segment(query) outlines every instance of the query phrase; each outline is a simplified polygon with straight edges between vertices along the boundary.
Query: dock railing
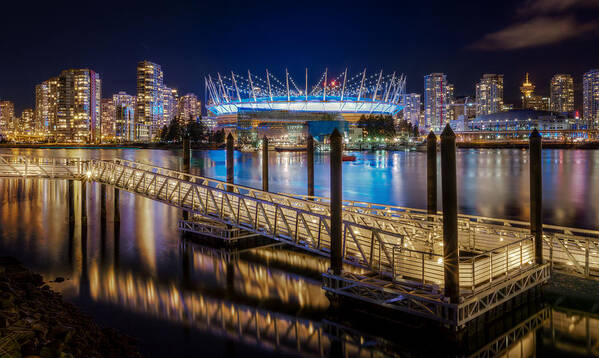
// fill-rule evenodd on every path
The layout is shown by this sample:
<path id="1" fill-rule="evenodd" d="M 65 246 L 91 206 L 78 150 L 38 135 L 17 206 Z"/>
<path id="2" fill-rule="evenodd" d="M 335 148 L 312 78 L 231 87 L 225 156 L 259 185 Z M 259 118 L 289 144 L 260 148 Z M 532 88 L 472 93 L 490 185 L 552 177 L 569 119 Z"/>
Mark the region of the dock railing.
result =
<path id="1" fill-rule="evenodd" d="M 122 159 L 104 160 L 73 158 L 43 157 L 9 154 L 0 154 L 0 177 L 13 178 L 42 178 L 102 180 L 111 184 L 123 184 L 123 188 L 143 194 L 155 198 L 160 194 L 162 200 L 224 219 L 223 223 L 237 222 L 253 228 L 255 233 L 277 235 L 301 245 L 306 245 L 322 254 L 328 254 L 328 219 L 330 212 L 327 198 L 311 197 L 302 195 L 278 194 L 169 169 Z M 443 248 L 438 246 L 442 239 L 442 215 L 428 215 L 426 210 L 348 200 L 343 200 L 344 238 L 344 252 L 347 260 L 385 274 L 398 271 L 397 262 L 391 256 L 399 251 L 413 250 L 412 260 L 421 252 L 423 257 L 441 253 Z M 564 227 L 553 225 L 544 225 L 543 257 L 551 263 L 551 269 L 588 278 L 599 279 L 599 231 Z M 515 220 L 499 219 L 469 215 L 460 215 L 458 220 L 460 248 L 480 254 L 501 245 L 520 241 L 529 236 L 529 223 Z M 478 286 L 478 277 L 474 277 L 474 286 Z M 427 275 L 429 267 L 425 265 L 423 272 Z M 244 213 L 239 215 L 240 204 Z M 434 262 L 430 269 L 435 269 Z"/>
<path id="2" fill-rule="evenodd" d="M 466 296 L 480 292 L 495 284 L 507 281 L 527 270 L 533 268 L 534 258 L 534 238 L 530 235 L 523 239 L 490 249 L 481 253 L 459 257 L 460 288 L 462 295 Z M 423 286 L 429 286 L 435 291 L 440 290 L 444 284 L 444 266 L 442 254 L 414 250 L 396 245 L 393 249 L 393 279 L 400 282 L 415 282 Z"/>
<path id="3" fill-rule="evenodd" d="M 4 154 L 0 154 L 0 177 L 15 178 L 34 178 L 38 177 L 51 178 L 61 178 L 72 179 L 79 178 L 85 173 L 84 170 L 88 161 L 77 158 L 53 157 L 33 157 L 24 155 Z"/>
<path id="4" fill-rule="evenodd" d="M 543 224 L 543 231 L 544 242 L 543 249 L 543 258 L 550 263 L 552 270 L 587 278 L 599 280 L 599 231 L 586 229 Z M 479 249 L 490 249 L 499 243 L 517 242 L 530 234 L 530 223 L 518 220 L 502 219 L 471 215 L 460 214 L 458 219 L 460 247 L 467 247 Z M 423 209 L 412 208 L 350 200 L 343 200 L 344 210 L 367 215 L 379 216 L 395 220 L 400 223 L 412 222 L 415 227 L 418 221 L 422 227 L 428 227 L 433 241 L 442 239 L 440 235 L 443 221 L 441 213 L 430 215 Z M 295 197 L 322 203 L 328 203 L 328 198 L 318 197 L 310 197 L 303 195 L 291 195 Z"/>

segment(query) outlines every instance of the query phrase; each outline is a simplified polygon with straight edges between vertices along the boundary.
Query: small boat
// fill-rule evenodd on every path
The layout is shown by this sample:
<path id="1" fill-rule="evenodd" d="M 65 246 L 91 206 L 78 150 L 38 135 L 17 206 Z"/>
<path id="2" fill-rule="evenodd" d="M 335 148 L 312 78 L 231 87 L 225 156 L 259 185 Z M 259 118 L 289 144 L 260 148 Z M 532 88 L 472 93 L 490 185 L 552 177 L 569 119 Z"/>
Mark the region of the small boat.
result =
<path id="1" fill-rule="evenodd" d="M 352 155 L 343 155 L 342 157 L 342 161 L 356 161 L 356 156 Z"/>

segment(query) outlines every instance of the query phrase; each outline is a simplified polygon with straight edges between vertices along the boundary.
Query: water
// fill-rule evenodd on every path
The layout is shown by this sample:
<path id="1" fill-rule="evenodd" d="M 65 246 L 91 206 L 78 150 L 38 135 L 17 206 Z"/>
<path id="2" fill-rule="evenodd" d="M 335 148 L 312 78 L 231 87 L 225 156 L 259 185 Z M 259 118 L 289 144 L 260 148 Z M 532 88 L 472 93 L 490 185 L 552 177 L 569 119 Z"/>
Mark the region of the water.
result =
<path id="1" fill-rule="evenodd" d="M 109 204 L 106 226 L 100 222 L 99 201 L 100 190 L 97 184 L 88 185 L 88 235 L 82 235 L 77 197 L 75 227 L 68 227 L 67 181 L 2 179 L 0 183 L 0 254 L 15 256 L 48 280 L 64 276 L 68 281 L 51 285 L 101 324 L 117 328 L 139 339 L 143 353 L 150 357 L 212 355 L 227 356 L 268 355 L 324 355 L 339 351 L 338 341 L 331 338 L 332 327 L 350 327 L 372 343 L 368 345 L 376 354 L 405 353 L 424 354 L 407 339 L 389 339 L 386 334 L 370 327 L 362 321 L 348 322 L 330 316 L 328 301 L 320 287 L 319 273 L 328 267 L 326 260 L 280 247 L 255 249 L 231 255 L 225 251 L 181 240 L 175 225 L 181 214 L 177 209 L 121 191 L 121 223 L 116 227 L 112 220 L 112 209 Z M 459 150 L 458 155 L 458 182 L 460 213 L 528 221 L 528 154 L 520 150 Z M 543 155 L 544 219 L 549 224 L 599 229 L 599 151 L 544 150 Z M 354 163 L 344 163 L 344 198 L 413 207 L 424 208 L 426 196 L 426 165 L 424 152 L 378 152 L 374 153 L 354 153 L 359 159 Z M 587 344 L 588 339 L 594 345 L 599 338 L 599 321 L 591 314 L 554 309 L 538 330 L 517 341 L 513 348 L 526 355 L 566 355 L 574 349 L 597 354 Z M 178 151 L 155 150 L 21 149 L 1 152 L 25 155 L 108 159 L 118 157 L 176 169 L 181 165 Z M 306 165 L 304 153 L 270 153 L 270 188 L 274 191 L 304 194 Z M 193 173 L 219 179 L 225 179 L 225 151 L 194 151 L 192 163 Z M 261 160 L 258 154 L 236 153 L 235 182 L 261 188 Z M 328 155 L 318 155 L 315 161 L 315 187 L 317 195 L 328 196 Z M 544 314 L 542 309 L 530 308 L 495 331 L 501 332 L 529 318 Z M 345 343 L 342 349 L 350 355 L 367 355 L 369 350 L 358 351 L 355 344 Z M 467 353 L 474 353 L 495 337 L 490 333 L 488 339 L 476 343 Z"/>

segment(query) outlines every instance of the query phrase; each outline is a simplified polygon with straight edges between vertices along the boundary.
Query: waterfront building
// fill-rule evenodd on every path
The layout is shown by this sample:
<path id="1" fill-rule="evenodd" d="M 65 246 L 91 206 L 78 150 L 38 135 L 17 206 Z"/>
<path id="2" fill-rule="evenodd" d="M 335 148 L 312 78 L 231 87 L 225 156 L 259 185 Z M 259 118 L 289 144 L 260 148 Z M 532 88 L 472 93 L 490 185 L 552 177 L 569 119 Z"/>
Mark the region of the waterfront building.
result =
<path id="1" fill-rule="evenodd" d="M 599 127 L 599 69 L 594 69 L 585 73 L 583 77 L 583 120 L 589 128 L 598 129 Z"/>
<path id="2" fill-rule="evenodd" d="M 185 124 L 191 121 L 198 121 L 201 116 L 201 103 L 198 99 L 196 95 L 192 93 L 189 93 L 179 98 L 177 105 L 177 110 L 176 117 L 180 119 L 181 124 Z"/>
<path id="3" fill-rule="evenodd" d="M 576 121 L 564 114 L 547 111 L 527 109 L 518 109 L 479 116 L 464 124 L 464 131 L 529 131 L 535 128 L 540 131 L 547 130 L 564 130 L 575 129 Z"/>
<path id="4" fill-rule="evenodd" d="M 572 76 L 568 74 L 557 74 L 552 77 L 550 84 L 550 110 L 555 112 L 564 113 L 570 112 L 574 110 L 574 89 Z"/>
<path id="5" fill-rule="evenodd" d="M 38 131 L 38 127 L 35 122 L 35 113 L 33 109 L 27 108 L 22 111 L 16 130 L 20 135 L 27 136 L 35 135 Z"/>
<path id="6" fill-rule="evenodd" d="M 137 100 L 135 96 L 130 95 L 123 91 L 113 95 L 113 101 L 115 108 L 115 138 L 119 141 L 134 141 L 138 139 L 136 136 L 137 133 L 135 123 L 135 113 Z"/>
<path id="7" fill-rule="evenodd" d="M 35 90 L 36 99 L 35 106 L 35 119 L 41 130 L 47 134 L 50 133 L 55 133 L 57 124 L 57 112 L 59 80 L 58 77 L 55 77 L 36 85 Z"/>
<path id="8" fill-rule="evenodd" d="M 56 141 L 63 142 L 85 142 L 92 143 L 98 141 L 101 100 L 101 82 L 99 74 L 89 69 L 70 69 L 62 71 L 58 78 L 57 115 L 55 133 L 54 133 Z"/>
<path id="9" fill-rule="evenodd" d="M 442 130 L 443 126 L 450 121 L 449 109 L 453 95 L 453 86 L 447 83 L 446 75 L 442 73 L 431 73 L 431 74 L 424 76 L 424 106 L 426 127 L 436 131 Z"/>
<path id="10" fill-rule="evenodd" d="M 424 124 L 420 122 L 422 109 L 421 95 L 417 93 L 411 93 L 405 95 L 405 106 L 402 111 L 403 119 L 407 121 L 413 125 L 422 128 L 424 127 Z"/>
<path id="11" fill-rule="evenodd" d="M 113 98 L 102 98 L 101 103 L 101 141 L 112 141 L 115 137 L 115 131 L 116 113 Z"/>
<path id="12" fill-rule="evenodd" d="M 454 106 L 455 102 L 454 89 L 454 85 L 448 82 L 447 87 L 447 97 L 448 103 L 447 120 L 450 121 L 455 119 L 454 115 L 455 113 L 450 109 Z"/>
<path id="13" fill-rule="evenodd" d="M 308 134 L 319 140 L 324 140 L 336 128 L 348 136 L 350 126 L 357 126 L 361 117 L 374 116 L 386 116 L 395 117 L 404 108 L 405 90 L 405 77 L 393 73 L 385 74 L 381 71 L 368 76 L 365 70 L 353 75 L 346 70 L 337 75 L 325 70 L 316 83 L 308 83 L 308 70 L 300 72 L 299 76 L 295 78 L 287 71 L 283 71 L 284 77 L 280 80 L 268 70 L 260 74 L 251 73 L 209 76 L 205 79 L 206 107 L 209 114 L 202 118 L 202 123 L 211 128 L 216 124 L 217 128 L 237 135 L 237 142 L 244 147 L 258 147 L 263 136 L 267 135 L 271 144 L 275 146 L 291 146 L 302 145 Z"/>
<path id="14" fill-rule="evenodd" d="M 165 116 L 164 105 L 164 92 L 163 73 L 160 65 L 145 60 L 138 63 L 137 68 L 137 98 L 135 116 L 136 126 L 136 137 L 143 141 L 151 140 L 157 135 L 160 128 L 164 121 Z"/>
<path id="15" fill-rule="evenodd" d="M 451 115 L 452 120 L 463 120 L 466 122 L 476 116 L 477 107 L 476 102 L 474 99 L 468 96 L 463 97 L 459 97 L 454 99 L 450 107 Z"/>
<path id="16" fill-rule="evenodd" d="M 2 139 L 6 139 L 12 135 L 12 131 L 14 127 L 14 122 L 15 118 L 14 111 L 14 104 L 10 101 L 0 101 L 0 136 L 2 136 Z"/>
<path id="17" fill-rule="evenodd" d="M 178 90 L 174 89 L 164 86 L 162 91 L 163 91 L 164 116 L 160 124 L 161 129 L 163 125 L 169 125 L 171 121 L 175 118 L 177 110 L 178 94 Z"/>
<path id="18" fill-rule="evenodd" d="M 548 97 L 543 97 L 539 95 L 534 95 L 534 94 L 527 98 L 525 104 L 524 109 L 529 109 L 536 110 L 545 111 L 549 110 L 550 104 L 550 98 Z"/>
<path id="19" fill-rule="evenodd" d="M 502 111 L 503 107 L 503 74 L 484 74 L 481 80 L 476 85 L 476 111 L 477 115 L 481 115 L 494 113 Z"/>

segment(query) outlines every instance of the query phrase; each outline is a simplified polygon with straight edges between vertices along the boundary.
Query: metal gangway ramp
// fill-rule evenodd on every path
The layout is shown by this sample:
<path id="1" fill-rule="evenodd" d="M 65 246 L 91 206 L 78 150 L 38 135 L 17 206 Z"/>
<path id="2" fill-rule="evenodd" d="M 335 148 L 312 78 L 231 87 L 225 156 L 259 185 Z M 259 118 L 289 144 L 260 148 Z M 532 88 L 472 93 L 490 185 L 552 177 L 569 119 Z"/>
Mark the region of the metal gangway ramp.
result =
<path id="1" fill-rule="evenodd" d="M 372 204 L 362 205 L 355 202 L 343 202 L 342 252 L 344 263 L 362 270 L 345 270 L 340 277 L 328 272 L 323 273 L 324 289 L 330 293 L 436 320 L 442 323 L 458 327 L 548 280 L 551 269 L 566 261 L 580 271 L 590 273 L 597 261 L 593 255 L 585 262 L 571 252 L 585 240 L 595 247 L 598 235 L 578 236 L 574 229 L 559 234 L 549 233 L 545 235 L 545 248 L 552 252 L 549 262 L 540 265 L 534 263 L 534 243 L 529 231 L 516 225 L 499 225 L 495 222 L 482 220 L 467 224 L 461 217 L 459 239 L 460 303 L 449 303 L 443 293 L 442 223 L 439 218 L 429 220 L 422 212 Z M 106 160 L 88 160 L 73 158 L 37 158 L 3 155 L 0 159 L 0 177 L 75 179 L 97 182 L 165 203 L 191 213 L 191 217 L 185 225 L 209 221 L 215 224 L 270 238 L 319 255 L 330 256 L 330 208 L 326 200 L 316 200 L 291 194 L 277 194 L 152 165 L 120 159 Z M 594 251 L 586 250 L 587 257 Z"/>

